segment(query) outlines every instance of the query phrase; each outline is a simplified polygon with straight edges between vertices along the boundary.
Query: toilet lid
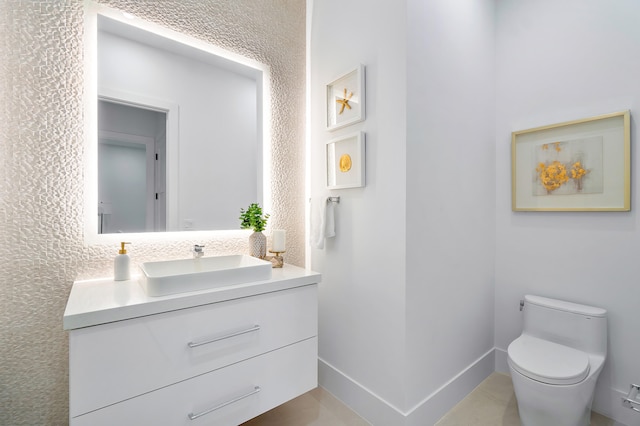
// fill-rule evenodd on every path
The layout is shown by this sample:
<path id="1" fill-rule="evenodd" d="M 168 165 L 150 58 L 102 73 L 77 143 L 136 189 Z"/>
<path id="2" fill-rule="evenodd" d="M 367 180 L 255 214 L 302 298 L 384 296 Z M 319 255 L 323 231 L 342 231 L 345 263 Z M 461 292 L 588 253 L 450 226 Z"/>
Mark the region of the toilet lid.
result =
<path id="1" fill-rule="evenodd" d="M 522 374 L 534 380 L 549 384 L 569 385 L 577 383 L 585 379 L 589 372 L 589 358 L 586 353 L 576 349 L 527 335 L 522 335 L 511 343 L 508 348 L 508 356 L 512 367 Z"/>

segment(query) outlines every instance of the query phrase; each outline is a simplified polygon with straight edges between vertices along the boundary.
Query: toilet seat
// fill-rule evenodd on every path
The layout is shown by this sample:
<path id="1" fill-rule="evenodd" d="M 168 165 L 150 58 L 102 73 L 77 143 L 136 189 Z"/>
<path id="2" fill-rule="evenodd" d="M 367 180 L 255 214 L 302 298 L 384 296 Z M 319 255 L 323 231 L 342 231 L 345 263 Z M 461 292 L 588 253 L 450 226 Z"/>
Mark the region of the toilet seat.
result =
<path id="1" fill-rule="evenodd" d="M 587 377 L 590 369 L 589 358 L 587 354 L 579 350 L 524 334 L 513 341 L 508 348 L 508 354 L 509 360 L 515 370 L 527 377 L 543 383 L 558 385 L 567 385 L 579 383 Z"/>

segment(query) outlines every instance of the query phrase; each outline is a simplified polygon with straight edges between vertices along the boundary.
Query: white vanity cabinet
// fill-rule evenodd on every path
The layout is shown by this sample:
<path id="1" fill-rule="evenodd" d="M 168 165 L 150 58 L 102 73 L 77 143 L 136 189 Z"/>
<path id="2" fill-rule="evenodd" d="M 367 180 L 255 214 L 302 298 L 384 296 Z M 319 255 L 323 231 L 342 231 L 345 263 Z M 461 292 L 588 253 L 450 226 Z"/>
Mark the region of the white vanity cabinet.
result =
<path id="1" fill-rule="evenodd" d="M 317 285 L 321 276 L 310 271 L 287 265 L 281 270 L 274 270 L 272 280 L 217 289 L 153 298 L 147 297 L 137 282 L 88 281 L 74 283 L 65 314 L 65 328 L 69 330 L 70 424 L 75 425 L 237 425 L 316 387 L 317 383 Z"/>

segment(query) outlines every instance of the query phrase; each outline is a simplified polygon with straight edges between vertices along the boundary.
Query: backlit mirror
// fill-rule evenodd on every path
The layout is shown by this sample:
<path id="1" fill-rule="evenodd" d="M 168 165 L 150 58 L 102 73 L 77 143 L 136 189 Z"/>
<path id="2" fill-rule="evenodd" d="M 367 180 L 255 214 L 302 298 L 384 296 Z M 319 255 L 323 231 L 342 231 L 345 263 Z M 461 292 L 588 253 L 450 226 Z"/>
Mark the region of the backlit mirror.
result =
<path id="1" fill-rule="evenodd" d="M 239 209 L 254 202 L 263 203 L 264 169 L 264 87 L 267 80 L 265 67 L 207 44 L 136 19 L 129 20 L 117 11 L 103 8 L 96 15 L 96 33 L 95 77 L 97 81 L 97 149 L 97 199 L 92 206 L 97 222 L 91 221 L 98 234 L 239 229 Z"/>

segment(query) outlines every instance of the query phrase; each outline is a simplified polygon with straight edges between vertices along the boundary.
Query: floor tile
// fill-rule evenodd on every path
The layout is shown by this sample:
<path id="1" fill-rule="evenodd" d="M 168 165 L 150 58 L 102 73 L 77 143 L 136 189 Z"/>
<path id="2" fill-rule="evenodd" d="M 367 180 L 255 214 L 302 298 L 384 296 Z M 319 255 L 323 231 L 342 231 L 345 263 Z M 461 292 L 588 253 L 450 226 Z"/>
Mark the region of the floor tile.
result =
<path id="1" fill-rule="evenodd" d="M 475 389 L 438 421 L 435 426 L 520 426 L 517 404 L 510 376 L 502 373 L 493 373 L 488 377 Z M 278 407 L 242 425 L 243 426 L 366 426 L 370 424 L 360 417 L 330 393 L 319 387 Z M 615 421 L 596 413 L 592 413 L 591 426 L 613 426 Z"/>
<path id="2" fill-rule="evenodd" d="M 242 426 L 368 426 L 369 424 L 327 391 L 319 387 L 243 424 Z"/>
<path id="3" fill-rule="evenodd" d="M 493 373 L 442 418 L 437 422 L 435 426 L 521 426 L 518 412 L 517 403 L 510 375 L 499 373 Z M 591 426 L 611 426 L 615 424 L 613 420 L 592 411 Z"/>

